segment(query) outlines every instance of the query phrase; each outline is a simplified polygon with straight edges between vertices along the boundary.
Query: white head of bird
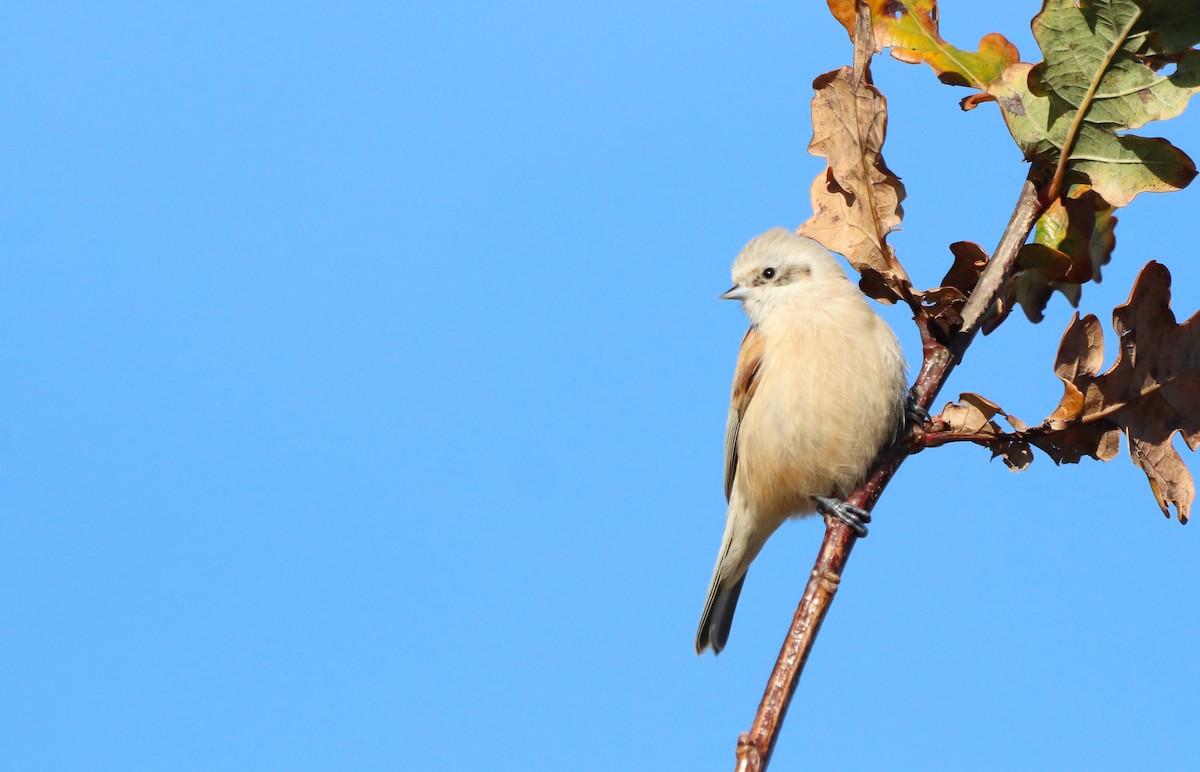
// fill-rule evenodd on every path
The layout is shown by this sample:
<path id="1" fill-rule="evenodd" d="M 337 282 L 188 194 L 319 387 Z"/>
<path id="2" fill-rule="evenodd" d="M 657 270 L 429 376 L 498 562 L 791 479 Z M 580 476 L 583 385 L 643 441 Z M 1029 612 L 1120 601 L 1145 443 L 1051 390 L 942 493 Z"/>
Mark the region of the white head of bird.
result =
<path id="1" fill-rule="evenodd" d="M 860 299 L 859 292 L 851 283 L 833 255 L 816 241 L 778 226 L 754 238 L 741 251 L 733 264 L 732 277 L 735 285 L 719 298 L 741 301 L 747 316 L 753 325 L 760 326 L 771 316 L 771 311 L 780 306 L 790 306 L 807 300 L 814 303 L 839 296 Z"/>

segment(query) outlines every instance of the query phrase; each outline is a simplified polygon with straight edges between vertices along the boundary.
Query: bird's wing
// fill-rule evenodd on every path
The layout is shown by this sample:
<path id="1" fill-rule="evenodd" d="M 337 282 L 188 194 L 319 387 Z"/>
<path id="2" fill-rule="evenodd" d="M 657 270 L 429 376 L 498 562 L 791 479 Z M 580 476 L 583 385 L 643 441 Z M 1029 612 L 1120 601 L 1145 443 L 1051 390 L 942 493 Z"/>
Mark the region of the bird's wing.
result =
<path id="1" fill-rule="evenodd" d="M 759 372 L 765 347 L 764 335 L 752 326 L 746 334 L 743 340 L 736 365 L 727 424 L 725 444 L 725 492 L 727 501 L 731 494 L 738 464 L 737 441 L 742 418 L 757 388 Z"/>

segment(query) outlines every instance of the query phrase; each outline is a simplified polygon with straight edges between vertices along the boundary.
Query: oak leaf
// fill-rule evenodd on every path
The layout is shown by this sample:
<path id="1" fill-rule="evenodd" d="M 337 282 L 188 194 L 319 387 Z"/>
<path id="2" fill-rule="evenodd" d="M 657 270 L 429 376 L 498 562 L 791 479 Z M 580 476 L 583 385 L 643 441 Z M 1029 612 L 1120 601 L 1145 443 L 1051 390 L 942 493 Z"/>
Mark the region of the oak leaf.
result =
<path id="1" fill-rule="evenodd" d="M 1101 268 L 1110 261 L 1116 242 L 1114 209 L 1087 186 L 1075 185 L 1067 195 L 1051 203 L 1036 223 L 1031 243 L 1024 245 L 1018 255 L 1018 270 L 1007 284 L 1001 304 L 1002 313 L 1006 314 L 1018 302 L 1031 322 L 1041 322 L 1046 305 L 1055 291 L 1061 292 L 1073 306 L 1078 305 L 1083 283 L 1101 280 Z M 988 332 L 1003 319 L 996 317 L 984 331 Z"/>
<path id="2" fill-rule="evenodd" d="M 954 258 L 953 263 L 938 287 L 919 293 L 921 304 L 931 320 L 947 335 L 960 329 L 962 325 L 962 310 L 988 262 L 988 256 L 980 246 L 974 242 L 960 241 L 949 245 Z"/>
<path id="3" fill-rule="evenodd" d="M 1000 456 L 1006 465 L 1015 471 L 1022 471 L 1033 461 L 1028 442 L 1011 433 L 1007 433 L 992 419 L 1000 414 L 1020 433 L 1026 426 L 1018 419 L 1009 415 L 997 404 L 977 394 L 963 392 L 958 403 L 947 404 L 938 418 L 945 431 L 971 437 L 971 441 L 991 448 L 994 457 Z"/>
<path id="4" fill-rule="evenodd" d="M 797 229 L 800 234 L 814 238 L 830 250 L 843 254 L 862 275 L 861 289 L 872 297 L 890 303 L 909 293 L 910 280 L 885 239 L 902 221 L 905 190 L 899 178 L 887 166 L 881 153 L 886 133 L 887 118 L 885 98 L 873 85 L 855 78 L 851 68 L 843 67 L 815 79 L 812 112 L 814 135 L 809 147 L 810 154 L 827 158 L 827 169 L 816 177 L 811 188 L 813 215 Z"/>
<path id="5" fill-rule="evenodd" d="M 1005 68 L 1019 60 L 1019 53 L 1014 45 L 998 33 L 991 33 L 981 38 L 978 52 L 964 51 L 950 44 L 939 35 L 937 0 L 865 0 L 870 10 L 877 52 L 890 46 L 893 58 L 910 63 L 928 63 L 940 80 L 948 85 L 971 86 L 981 90 L 997 78 Z M 827 0 L 832 13 L 854 38 L 857 6 L 856 0 Z"/>
<path id="6" fill-rule="evenodd" d="M 1195 495 L 1194 480 L 1171 440 L 1177 432 L 1193 452 L 1200 446 L 1200 313 L 1179 325 L 1170 307 L 1170 273 L 1164 265 L 1151 261 L 1140 272 L 1128 301 L 1114 310 L 1112 323 L 1121 343 L 1117 359 L 1105 373 L 1099 373 L 1104 357 L 1103 333 L 1096 316 L 1074 316 L 1061 341 L 1054 369 L 1065 390 L 1058 406 L 1042 424 L 1026 429 L 1012 416 L 1006 416 L 1016 431 L 1004 432 L 991 418 L 1003 412 L 997 405 L 976 395 L 964 394 L 959 404 L 948 405 L 937 423 L 941 442 L 962 438 L 989 447 L 1014 468 L 1020 468 L 1021 446 L 1035 445 L 1058 463 L 1075 463 L 1085 456 L 1107 461 L 1118 455 L 1120 434 L 1125 434 L 1133 463 L 1145 473 L 1160 509 L 1169 518 L 1173 506 L 1180 522 L 1187 522 Z"/>
<path id="7" fill-rule="evenodd" d="M 1046 0 L 1032 27 L 1046 60 L 1036 66 L 1021 62 L 1010 65 L 986 90 L 998 102 L 1009 130 L 1029 161 L 1041 166 L 1053 180 L 1049 194 L 1053 198 L 1070 182 L 1086 182 L 1112 207 L 1124 206 L 1141 192 L 1181 190 L 1197 175 L 1195 165 L 1187 155 L 1163 139 L 1147 138 L 1119 132 L 1178 114 L 1200 85 L 1200 52 L 1189 50 L 1200 38 L 1193 22 L 1195 10 L 1188 12 L 1164 8 L 1165 0 L 1090 0 L 1078 6 L 1074 0 Z M 1179 26 L 1172 31 L 1159 26 L 1168 22 Z M 1163 67 L 1170 62 L 1173 73 Z"/>

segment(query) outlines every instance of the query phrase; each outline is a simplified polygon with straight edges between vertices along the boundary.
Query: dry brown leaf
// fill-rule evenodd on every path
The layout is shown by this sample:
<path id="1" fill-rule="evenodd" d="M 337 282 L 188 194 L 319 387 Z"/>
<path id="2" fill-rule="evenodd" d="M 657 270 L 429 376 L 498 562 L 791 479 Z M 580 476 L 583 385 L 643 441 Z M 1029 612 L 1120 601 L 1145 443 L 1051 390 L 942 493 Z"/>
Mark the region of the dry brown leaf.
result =
<path id="1" fill-rule="evenodd" d="M 1004 411 L 998 404 L 975 393 L 962 393 L 958 403 L 948 403 L 935 421 L 940 431 L 969 437 L 971 441 L 989 447 L 993 453 L 993 458 L 1000 456 L 1008 468 L 1018 471 L 1025 469 L 1033 460 L 1028 442 L 1011 433 L 1007 433 L 992 419 L 1001 414 L 1019 432 L 1025 429 L 1024 423 Z"/>
<path id="2" fill-rule="evenodd" d="M 960 395 L 961 404 L 948 403 L 942 411 L 939 417 L 951 431 L 964 434 L 998 434 L 1003 430 L 991 420 L 999 411 L 999 406 L 989 400 L 973 393 L 964 393 Z"/>
<path id="3" fill-rule="evenodd" d="M 1187 522 L 1195 495 L 1194 480 L 1171 440 L 1178 431 L 1193 452 L 1200 444 L 1200 313 L 1179 325 L 1170 307 L 1170 273 L 1164 265 L 1152 261 L 1143 268 L 1126 303 L 1114 310 L 1113 325 L 1121 344 L 1115 363 L 1101 375 L 1104 350 L 1102 327 L 1095 316 L 1074 316 L 1063 337 L 1055 363 L 1055 373 L 1064 384 L 1064 394 L 1058 406 L 1042 424 L 1028 429 L 1012 416 L 1005 416 L 1017 431 L 1004 433 L 991 418 L 1002 412 L 996 404 L 975 395 L 963 394 L 961 404 L 947 406 L 937 431 L 992 448 L 994 454 L 1005 455 L 1005 443 L 1035 445 L 1059 463 L 1076 463 L 1085 455 L 1107 462 L 1118 454 L 1120 433 L 1125 433 L 1133 463 L 1145 473 L 1159 507 L 1169 517 L 1173 506 L 1180 522 Z"/>
<path id="4" fill-rule="evenodd" d="M 1103 361 L 1103 333 L 1098 319 L 1091 314 L 1081 320 L 1076 312 L 1061 340 L 1055 366 L 1055 373 L 1063 382 L 1065 392 L 1060 404 L 1047 420 L 1052 421 L 1074 421 L 1081 417 L 1084 407 L 1084 394 L 1076 385 L 1076 381 L 1084 377 L 1091 378 L 1098 374 Z"/>
<path id="5" fill-rule="evenodd" d="M 1103 332 L 1098 319 L 1092 315 L 1081 318 L 1075 313 L 1063 336 L 1055 363 L 1055 373 L 1063 383 L 1064 393 L 1059 405 L 1044 422 L 1025 434 L 1030 442 L 1044 451 L 1058 463 L 1076 463 L 1085 455 L 1104 461 L 1110 460 L 1118 453 L 1120 428 L 1111 421 L 1093 419 L 1087 412 L 1087 387 L 1097 376 L 1103 361 Z"/>
<path id="6" fill-rule="evenodd" d="M 880 154 L 886 134 L 886 101 L 880 92 L 867 82 L 855 82 L 853 69 L 845 67 L 818 77 L 814 82 L 815 93 L 812 103 L 813 138 L 809 146 L 810 153 L 827 159 L 827 169 L 816 177 L 811 189 L 813 215 L 797 229 L 801 234 L 815 239 L 831 250 L 843 254 L 862 275 L 862 291 L 884 302 L 893 302 L 909 293 L 910 281 L 885 238 L 901 223 L 905 190 L 899 178 L 889 170 Z"/>
<path id="7" fill-rule="evenodd" d="M 1086 411 L 1109 412 L 1127 435 L 1133 460 L 1147 475 L 1160 508 L 1168 518 L 1173 504 L 1181 522 L 1186 522 L 1194 495 L 1194 485 L 1189 471 L 1170 440 L 1177 430 L 1182 434 L 1189 448 L 1195 450 L 1200 436 L 1200 328 L 1196 315 L 1180 326 L 1170 308 L 1170 273 L 1164 265 L 1152 261 L 1142 269 L 1127 303 L 1114 310 L 1114 324 L 1121 346 L 1117 361 L 1086 390 Z"/>
<path id="8" fill-rule="evenodd" d="M 943 279 L 940 286 L 919 294 L 920 301 L 928 315 L 941 329 L 943 333 L 949 334 L 961 328 L 962 322 L 961 312 L 988 261 L 988 256 L 981 247 L 973 242 L 961 241 L 949 245 L 954 257 L 953 264 Z"/>

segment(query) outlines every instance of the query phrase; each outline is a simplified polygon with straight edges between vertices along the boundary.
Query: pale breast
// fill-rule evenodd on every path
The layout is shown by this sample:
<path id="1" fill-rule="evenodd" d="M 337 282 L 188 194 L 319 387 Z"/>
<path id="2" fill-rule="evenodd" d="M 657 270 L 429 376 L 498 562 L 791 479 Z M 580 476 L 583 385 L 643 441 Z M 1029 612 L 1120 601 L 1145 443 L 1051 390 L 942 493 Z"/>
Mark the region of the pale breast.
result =
<path id="1" fill-rule="evenodd" d="M 903 361 L 893 334 L 879 318 L 864 307 L 869 316 L 855 330 L 799 324 L 768 338 L 755 397 L 747 407 L 738 438 L 739 459 L 736 482 L 750 507 L 761 517 L 777 519 L 812 511 L 811 495 L 845 495 L 863 476 L 880 448 L 892 437 L 902 415 Z"/>

